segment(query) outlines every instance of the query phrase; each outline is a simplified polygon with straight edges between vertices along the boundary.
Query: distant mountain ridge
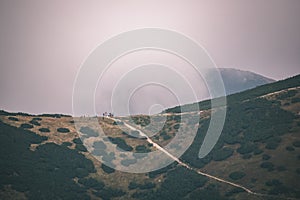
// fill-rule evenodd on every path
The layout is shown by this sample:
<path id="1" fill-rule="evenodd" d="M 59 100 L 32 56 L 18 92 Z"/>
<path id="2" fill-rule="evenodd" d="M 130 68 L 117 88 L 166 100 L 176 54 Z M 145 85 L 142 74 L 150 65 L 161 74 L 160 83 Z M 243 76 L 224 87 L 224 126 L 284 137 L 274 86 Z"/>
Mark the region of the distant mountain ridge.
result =
<path id="1" fill-rule="evenodd" d="M 275 82 L 275 80 L 271 79 L 255 73 L 248 71 L 241 70 L 232 68 L 219 68 L 220 73 L 223 79 L 224 84 L 226 93 L 228 95 L 243 91 L 254 88 L 258 86 L 259 86 L 270 83 Z"/>

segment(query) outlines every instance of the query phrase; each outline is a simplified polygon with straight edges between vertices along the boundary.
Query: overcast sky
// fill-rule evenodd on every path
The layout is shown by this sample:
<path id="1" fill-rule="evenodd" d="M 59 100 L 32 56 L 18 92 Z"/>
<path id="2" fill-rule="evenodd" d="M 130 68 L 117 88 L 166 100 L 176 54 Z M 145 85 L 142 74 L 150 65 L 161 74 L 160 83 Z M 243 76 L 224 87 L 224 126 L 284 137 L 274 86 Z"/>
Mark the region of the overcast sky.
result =
<path id="1" fill-rule="evenodd" d="M 229 67 L 252 71 L 274 79 L 282 79 L 300 73 L 300 0 L 229 0 L 225 1 L 209 0 L 179 1 L 173 0 L 157 1 L 127 0 L 111 1 L 57 0 L 48 1 L 34 0 L 0 0 L 0 92 L 1 96 L 0 109 L 33 113 L 72 113 L 72 90 L 77 71 L 90 52 L 98 45 L 114 35 L 134 29 L 149 27 L 156 27 L 178 31 L 194 39 L 206 49 L 218 67 Z"/>

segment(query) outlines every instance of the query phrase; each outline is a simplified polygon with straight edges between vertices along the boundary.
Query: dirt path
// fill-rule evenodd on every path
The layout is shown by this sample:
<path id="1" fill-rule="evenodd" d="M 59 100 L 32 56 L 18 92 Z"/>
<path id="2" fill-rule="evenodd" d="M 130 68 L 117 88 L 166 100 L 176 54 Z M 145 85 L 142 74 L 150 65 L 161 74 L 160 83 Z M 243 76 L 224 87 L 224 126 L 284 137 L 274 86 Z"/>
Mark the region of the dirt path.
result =
<path id="1" fill-rule="evenodd" d="M 148 142 L 158 149 L 164 153 L 179 164 L 180 165 L 199 174 L 215 180 L 232 186 L 243 190 L 249 194 L 254 195 L 258 197 L 266 197 L 274 199 L 278 199 L 295 200 L 300 200 L 296 198 L 284 197 L 280 197 L 273 195 L 264 194 L 260 193 L 257 193 L 243 186 L 244 185 L 237 184 L 233 182 L 214 176 L 201 171 L 198 169 L 193 168 L 187 164 L 183 162 L 178 158 L 174 156 L 158 144 L 153 141 L 153 140 L 140 130 L 118 119 L 113 118 L 109 118 L 117 122 L 123 122 L 125 126 L 129 128 L 134 131 L 138 131 L 140 135 L 141 136 L 146 138 Z"/>

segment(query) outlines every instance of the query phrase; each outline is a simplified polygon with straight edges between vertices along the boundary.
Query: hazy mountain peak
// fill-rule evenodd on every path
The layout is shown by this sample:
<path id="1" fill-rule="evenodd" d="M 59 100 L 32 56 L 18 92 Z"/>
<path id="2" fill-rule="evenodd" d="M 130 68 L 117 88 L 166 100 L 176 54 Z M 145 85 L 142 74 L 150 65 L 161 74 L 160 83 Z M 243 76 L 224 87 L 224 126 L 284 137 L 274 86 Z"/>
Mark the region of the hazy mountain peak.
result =
<path id="1" fill-rule="evenodd" d="M 258 86 L 274 82 L 275 80 L 262 76 L 262 75 L 247 71 L 231 68 L 219 68 L 220 73 L 223 79 L 224 84 L 226 92 L 227 95 L 235 93 L 254 88 Z"/>

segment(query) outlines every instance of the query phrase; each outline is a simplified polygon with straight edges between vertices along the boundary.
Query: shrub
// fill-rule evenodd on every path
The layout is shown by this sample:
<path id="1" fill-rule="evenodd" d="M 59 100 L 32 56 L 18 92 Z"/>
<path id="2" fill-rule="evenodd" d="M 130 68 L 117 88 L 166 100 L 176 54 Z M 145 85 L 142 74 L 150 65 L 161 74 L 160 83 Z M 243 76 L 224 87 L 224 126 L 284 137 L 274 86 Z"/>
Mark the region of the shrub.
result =
<path id="1" fill-rule="evenodd" d="M 249 159 L 253 156 L 250 154 L 244 154 L 242 158 L 245 159 Z"/>
<path id="2" fill-rule="evenodd" d="M 72 145 L 72 143 L 68 142 L 64 142 L 63 141 L 62 146 L 66 146 L 67 147 Z"/>
<path id="3" fill-rule="evenodd" d="M 37 121 L 41 121 L 43 119 L 39 117 L 35 117 L 33 118 L 32 119 L 32 120 Z"/>
<path id="4" fill-rule="evenodd" d="M 87 151 L 86 147 L 82 144 L 76 144 L 75 149 L 76 147 L 76 150 L 83 152 L 87 152 Z"/>
<path id="5" fill-rule="evenodd" d="M 265 162 L 261 163 L 260 167 L 266 169 L 268 169 L 268 171 L 273 171 L 274 169 L 274 164 L 270 162 Z"/>
<path id="6" fill-rule="evenodd" d="M 268 160 L 272 157 L 270 156 L 266 154 L 265 153 L 262 157 L 263 160 Z"/>
<path id="7" fill-rule="evenodd" d="M 242 146 L 238 148 L 237 151 L 238 153 L 242 154 L 246 154 L 250 153 L 254 151 L 254 149 L 256 149 L 255 145 L 251 143 L 244 143 L 240 145 Z"/>
<path id="8" fill-rule="evenodd" d="M 294 141 L 293 144 L 294 147 L 300 147 L 300 141 Z"/>
<path id="9" fill-rule="evenodd" d="M 67 128 L 58 128 L 57 131 L 61 133 L 67 133 L 71 131 Z"/>
<path id="10" fill-rule="evenodd" d="M 41 125 L 38 121 L 34 120 L 31 120 L 30 123 L 34 125 L 39 126 Z"/>
<path id="11" fill-rule="evenodd" d="M 226 159 L 230 157 L 231 155 L 232 157 L 233 151 L 234 153 L 233 149 L 226 147 L 221 149 L 220 149 L 213 152 L 213 157 L 211 158 L 215 161 L 221 161 Z"/>
<path id="12" fill-rule="evenodd" d="M 19 121 L 19 119 L 15 117 L 8 117 L 9 120 L 14 121 Z"/>
<path id="13" fill-rule="evenodd" d="M 89 189 L 92 188 L 96 190 L 100 190 L 104 188 L 105 184 L 103 182 L 95 180 L 96 179 L 90 178 L 82 178 L 84 179 L 80 179 L 79 178 L 78 183 L 82 184 L 85 188 Z"/>
<path id="14" fill-rule="evenodd" d="M 97 137 L 98 135 L 98 133 L 89 127 L 81 127 L 80 130 L 81 133 L 85 134 L 89 137 Z"/>
<path id="15" fill-rule="evenodd" d="M 266 186 L 281 186 L 282 184 L 282 182 L 277 179 L 272 179 L 274 180 L 270 180 L 265 183 Z"/>
<path id="16" fill-rule="evenodd" d="M 146 146 L 142 145 L 139 145 L 135 147 L 136 152 L 141 153 L 146 153 L 150 151 Z"/>
<path id="17" fill-rule="evenodd" d="M 292 146 L 287 146 L 286 149 L 288 151 L 294 151 L 296 149 Z"/>
<path id="18" fill-rule="evenodd" d="M 108 174 L 110 174 L 116 171 L 115 170 L 115 169 L 112 168 L 106 165 L 102 164 L 101 163 L 101 167 L 104 172 Z"/>
<path id="19" fill-rule="evenodd" d="M 114 138 L 112 137 L 108 137 L 111 142 L 117 145 L 117 147 L 118 147 L 126 151 L 132 151 L 133 149 L 132 147 L 128 145 L 124 139 L 118 137 Z"/>
<path id="20" fill-rule="evenodd" d="M 122 165 L 128 167 L 128 166 L 136 163 L 138 161 L 135 159 L 124 159 L 126 160 L 122 160 L 121 163 Z"/>
<path id="21" fill-rule="evenodd" d="M 246 174 L 243 172 L 239 171 L 235 171 L 235 172 L 230 173 L 229 177 L 233 180 L 238 180 L 243 178 Z"/>
<path id="22" fill-rule="evenodd" d="M 23 123 L 23 125 L 22 123 L 20 127 L 24 129 L 29 129 L 33 128 L 33 125 L 25 123 Z"/>
<path id="23" fill-rule="evenodd" d="M 282 166 L 278 166 L 277 169 L 279 172 L 284 171 L 286 171 L 286 167 L 281 165 Z"/>
<path id="24" fill-rule="evenodd" d="M 263 150 L 256 148 L 253 152 L 254 155 L 258 155 L 264 152 L 263 151 Z"/>
<path id="25" fill-rule="evenodd" d="M 47 128 L 39 128 L 39 131 L 42 132 L 49 132 L 51 131 Z"/>
<path id="26" fill-rule="evenodd" d="M 176 128 L 176 130 L 180 128 L 180 124 L 176 124 L 172 127 L 174 127 L 175 130 Z"/>
<path id="27" fill-rule="evenodd" d="M 167 140 L 171 139 L 171 136 L 169 135 L 163 135 L 163 140 Z"/>

